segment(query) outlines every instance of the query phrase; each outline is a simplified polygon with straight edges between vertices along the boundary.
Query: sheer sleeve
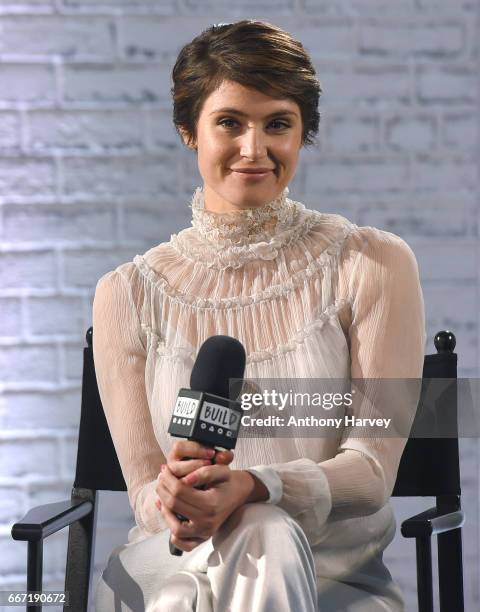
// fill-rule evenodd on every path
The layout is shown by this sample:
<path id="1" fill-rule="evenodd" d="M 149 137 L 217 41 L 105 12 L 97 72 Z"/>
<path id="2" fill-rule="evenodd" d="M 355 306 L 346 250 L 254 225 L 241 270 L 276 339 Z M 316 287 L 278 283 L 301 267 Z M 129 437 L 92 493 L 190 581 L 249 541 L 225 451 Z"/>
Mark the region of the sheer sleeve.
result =
<path id="1" fill-rule="evenodd" d="M 410 247 L 396 235 L 369 227 L 360 228 L 350 251 L 355 253 L 339 272 L 339 286 L 343 286 L 350 305 L 350 323 L 348 330 L 352 379 L 375 379 L 380 392 L 367 396 L 375 401 L 353 401 L 353 415 L 362 418 L 397 413 L 402 422 L 412 423 L 420 393 L 426 335 L 423 298 L 416 259 Z M 279 464 L 255 466 L 250 470 L 263 481 L 270 493 L 269 502 L 278 504 L 294 516 L 305 515 L 310 510 L 310 522 L 323 523 L 326 519 L 337 520 L 372 514 L 380 510 L 391 496 L 404 447 L 407 441 L 406 437 L 359 437 L 351 427 L 344 431 L 336 456 L 318 463 L 306 458 Z M 399 379 L 395 394 L 391 392 L 392 386 L 378 385 L 378 379 Z"/>
<path id="2" fill-rule="evenodd" d="M 129 282 L 118 269 L 104 275 L 97 283 L 93 306 L 93 351 L 98 389 L 112 438 L 127 487 L 129 502 L 134 514 L 137 525 L 143 530 L 153 533 L 166 528 L 166 524 L 160 512 L 154 504 L 156 496 L 155 487 L 161 464 L 166 462 L 154 433 L 145 388 L 145 370 L 146 354 L 139 317 L 133 301 Z"/>

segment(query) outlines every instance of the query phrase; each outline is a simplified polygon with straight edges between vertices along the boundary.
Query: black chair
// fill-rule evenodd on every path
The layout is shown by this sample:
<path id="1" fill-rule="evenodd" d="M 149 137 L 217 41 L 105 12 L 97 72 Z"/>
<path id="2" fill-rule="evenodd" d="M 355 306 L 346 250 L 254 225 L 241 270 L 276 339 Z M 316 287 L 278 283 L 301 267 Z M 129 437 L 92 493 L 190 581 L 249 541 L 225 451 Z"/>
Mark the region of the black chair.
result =
<path id="1" fill-rule="evenodd" d="M 112 441 L 99 396 L 94 367 L 92 344 L 93 327 L 87 331 L 87 346 L 84 350 L 84 359 L 80 426 L 75 479 L 70 500 L 39 506 L 29 510 L 23 519 L 13 525 L 11 532 L 14 539 L 28 542 L 27 591 L 42 591 L 43 540 L 68 525 L 69 531 L 65 581 L 65 591 L 69 593 L 69 612 L 86 612 L 92 578 L 97 512 L 97 492 L 101 490 L 126 491 L 126 486 Z M 407 538 L 416 538 L 417 569 L 419 612 L 433 611 L 431 535 L 438 535 L 438 550 L 441 612 L 464 612 L 463 593 L 461 528 L 465 520 L 460 504 L 460 485 L 458 439 L 430 439 L 410 438 L 407 444 L 401 461 L 393 496 L 436 496 L 437 506 L 403 522 L 400 532 Z M 457 378 L 457 355 L 453 352 L 456 338 L 449 332 L 441 332 L 434 337 L 437 354 L 425 356 L 423 378 Z M 448 411 L 456 421 L 456 384 L 451 386 L 435 409 Z M 27 605 L 27 610 L 41 610 L 41 605 Z M 423 385 L 417 414 L 421 414 Z"/>
<path id="2" fill-rule="evenodd" d="M 461 509 L 461 494 L 459 460 L 457 408 L 457 354 L 453 352 L 456 344 L 455 336 L 451 332 L 443 331 L 435 335 L 434 343 L 438 353 L 425 356 L 422 389 L 416 416 L 412 426 L 412 436 L 418 431 L 424 432 L 429 424 L 436 432 L 444 432 L 445 437 L 412 437 L 408 441 L 400 463 L 396 481 L 392 496 L 403 497 L 436 497 L 436 506 L 404 521 L 401 526 L 401 533 L 405 538 L 416 538 L 417 582 L 418 606 L 419 612 L 433 612 L 431 535 L 437 535 L 439 598 L 441 612 L 464 612 L 462 545 L 461 530 L 465 520 L 464 513 Z M 435 405 L 426 405 L 425 399 L 431 379 L 449 379 Z"/>

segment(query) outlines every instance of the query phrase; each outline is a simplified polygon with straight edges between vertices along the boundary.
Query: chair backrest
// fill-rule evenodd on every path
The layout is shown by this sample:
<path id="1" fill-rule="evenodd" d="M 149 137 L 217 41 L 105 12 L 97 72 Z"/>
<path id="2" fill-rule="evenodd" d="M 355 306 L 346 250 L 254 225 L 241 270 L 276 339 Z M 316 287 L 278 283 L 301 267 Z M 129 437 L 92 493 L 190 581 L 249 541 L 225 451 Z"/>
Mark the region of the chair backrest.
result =
<path id="1" fill-rule="evenodd" d="M 100 399 L 95 372 L 92 343 L 93 337 L 93 328 L 89 327 L 86 335 L 87 345 L 84 349 L 84 365 L 83 369 L 81 413 L 76 468 L 74 487 L 96 490 L 127 491 L 126 487 Z M 460 484 L 458 438 L 412 438 L 408 441 L 401 459 L 396 482 L 392 496 L 439 496 L 460 495 Z M 444 331 L 436 334 L 435 343 L 438 354 L 425 355 L 422 390 L 413 430 L 419 419 L 435 418 L 435 415 L 426 414 L 422 403 L 430 379 L 436 378 L 453 379 L 456 383 L 457 373 L 457 356 L 453 351 L 456 342 L 452 333 Z M 434 411 L 448 411 L 455 422 L 457 417 L 456 386 L 452 383 L 434 406 Z"/>
<path id="2" fill-rule="evenodd" d="M 429 423 L 435 431 L 448 430 L 449 437 L 432 437 L 428 438 L 412 437 L 407 442 L 400 464 L 392 496 L 434 496 L 447 499 L 451 496 L 459 496 L 461 492 L 460 481 L 458 436 L 453 437 L 457 432 L 457 354 L 453 352 L 455 345 L 455 337 L 451 332 L 443 331 L 435 335 L 434 343 L 439 353 L 425 356 L 421 394 L 416 416 L 411 431 L 425 432 Z M 431 383 L 430 379 L 450 379 L 446 383 L 443 390 L 434 403 L 424 401 Z"/>
<path id="3" fill-rule="evenodd" d="M 99 394 L 95 372 L 92 343 L 93 339 L 93 327 L 89 327 L 86 335 L 87 345 L 84 349 L 82 387 L 81 412 L 74 488 L 81 488 L 95 490 L 127 491 L 127 489 L 108 426 Z"/>

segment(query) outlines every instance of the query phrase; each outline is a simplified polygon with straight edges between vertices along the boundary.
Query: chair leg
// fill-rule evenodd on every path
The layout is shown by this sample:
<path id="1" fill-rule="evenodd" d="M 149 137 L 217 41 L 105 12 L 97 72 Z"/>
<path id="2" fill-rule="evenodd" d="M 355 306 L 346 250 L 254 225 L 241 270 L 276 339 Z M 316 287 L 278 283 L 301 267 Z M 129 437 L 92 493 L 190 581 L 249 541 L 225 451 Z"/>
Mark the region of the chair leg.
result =
<path id="1" fill-rule="evenodd" d="M 27 571 L 27 591 L 42 591 L 43 573 L 43 540 L 37 541 L 29 541 L 28 544 Z M 42 610 L 42 604 L 27 604 L 26 608 L 28 612 L 38 611 Z"/>
<path id="2" fill-rule="evenodd" d="M 431 539 L 428 537 L 416 537 L 416 544 L 417 572 L 417 583 L 418 605 L 419 612 L 433 612 L 433 597 L 432 574 Z"/>
<path id="3" fill-rule="evenodd" d="M 456 612 L 464 612 L 464 601 L 462 559 L 462 549 L 461 528 L 452 531 L 442 533 L 437 536 L 438 556 L 439 585 L 440 605 L 440 612 L 448 612 L 452 610 Z"/>
<path id="4" fill-rule="evenodd" d="M 68 594 L 68 607 L 64 607 L 65 612 L 86 612 L 88 608 L 88 603 L 94 560 L 95 530 L 97 510 L 96 497 L 96 492 L 88 489 L 75 488 L 71 494 L 77 498 L 91 501 L 93 505 L 92 513 L 70 525 L 69 530 L 65 584 L 65 590 Z"/>

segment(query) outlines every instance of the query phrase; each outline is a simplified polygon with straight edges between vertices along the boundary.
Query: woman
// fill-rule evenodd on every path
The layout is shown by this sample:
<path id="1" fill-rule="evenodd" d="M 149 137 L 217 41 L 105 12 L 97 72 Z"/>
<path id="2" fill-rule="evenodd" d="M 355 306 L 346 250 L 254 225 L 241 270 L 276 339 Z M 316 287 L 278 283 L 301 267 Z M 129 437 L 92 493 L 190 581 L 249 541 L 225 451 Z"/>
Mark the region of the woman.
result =
<path id="1" fill-rule="evenodd" d="M 210 27 L 182 49 L 173 70 L 174 123 L 185 144 L 196 151 L 204 188 L 196 188 L 192 200 L 192 226 L 104 275 L 97 284 L 93 310 L 93 347 L 100 395 L 127 486 L 136 522 L 125 545 L 114 550 L 95 592 L 96 610 L 283 611 L 403 611 L 402 595 L 382 562 L 382 552 L 395 536 L 395 521 L 389 501 L 405 442 L 405 438 L 355 436 L 353 427 L 343 427 L 335 438 L 239 438 L 235 452 L 216 453 L 216 465 L 200 444 L 171 438 L 167 431 L 178 388 L 187 386 L 198 348 L 210 335 L 225 334 L 240 339 L 247 352 L 246 378 L 307 379 L 421 379 L 425 339 L 424 307 L 415 257 L 404 241 L 391 233 L 355 225 L 339 215 L 318 213 L 289 198 L 288 184 L 294 175 L 301 147 L 311 144 L 319 123 L 318 103 L 320 87 L 305 48 L 286 32 L 264 21 L 242 21 Z M 352 412 L 358 417 L 379 416 L 392 409 L 392 399 L 378 393 L 374 402 L 356 400 Z M 394 398 L 395 410 L 408 418 L 414 414 L 418 395 L 407 392 Z M 168 549 L 169 536 L 184 556 L 172 557 Z M 175 511 L 191 519 L 181 524 Z M 406 321 L 410 339 L 403 341 Z M 194 488 L 207 483 L 207 491 Z"/>

